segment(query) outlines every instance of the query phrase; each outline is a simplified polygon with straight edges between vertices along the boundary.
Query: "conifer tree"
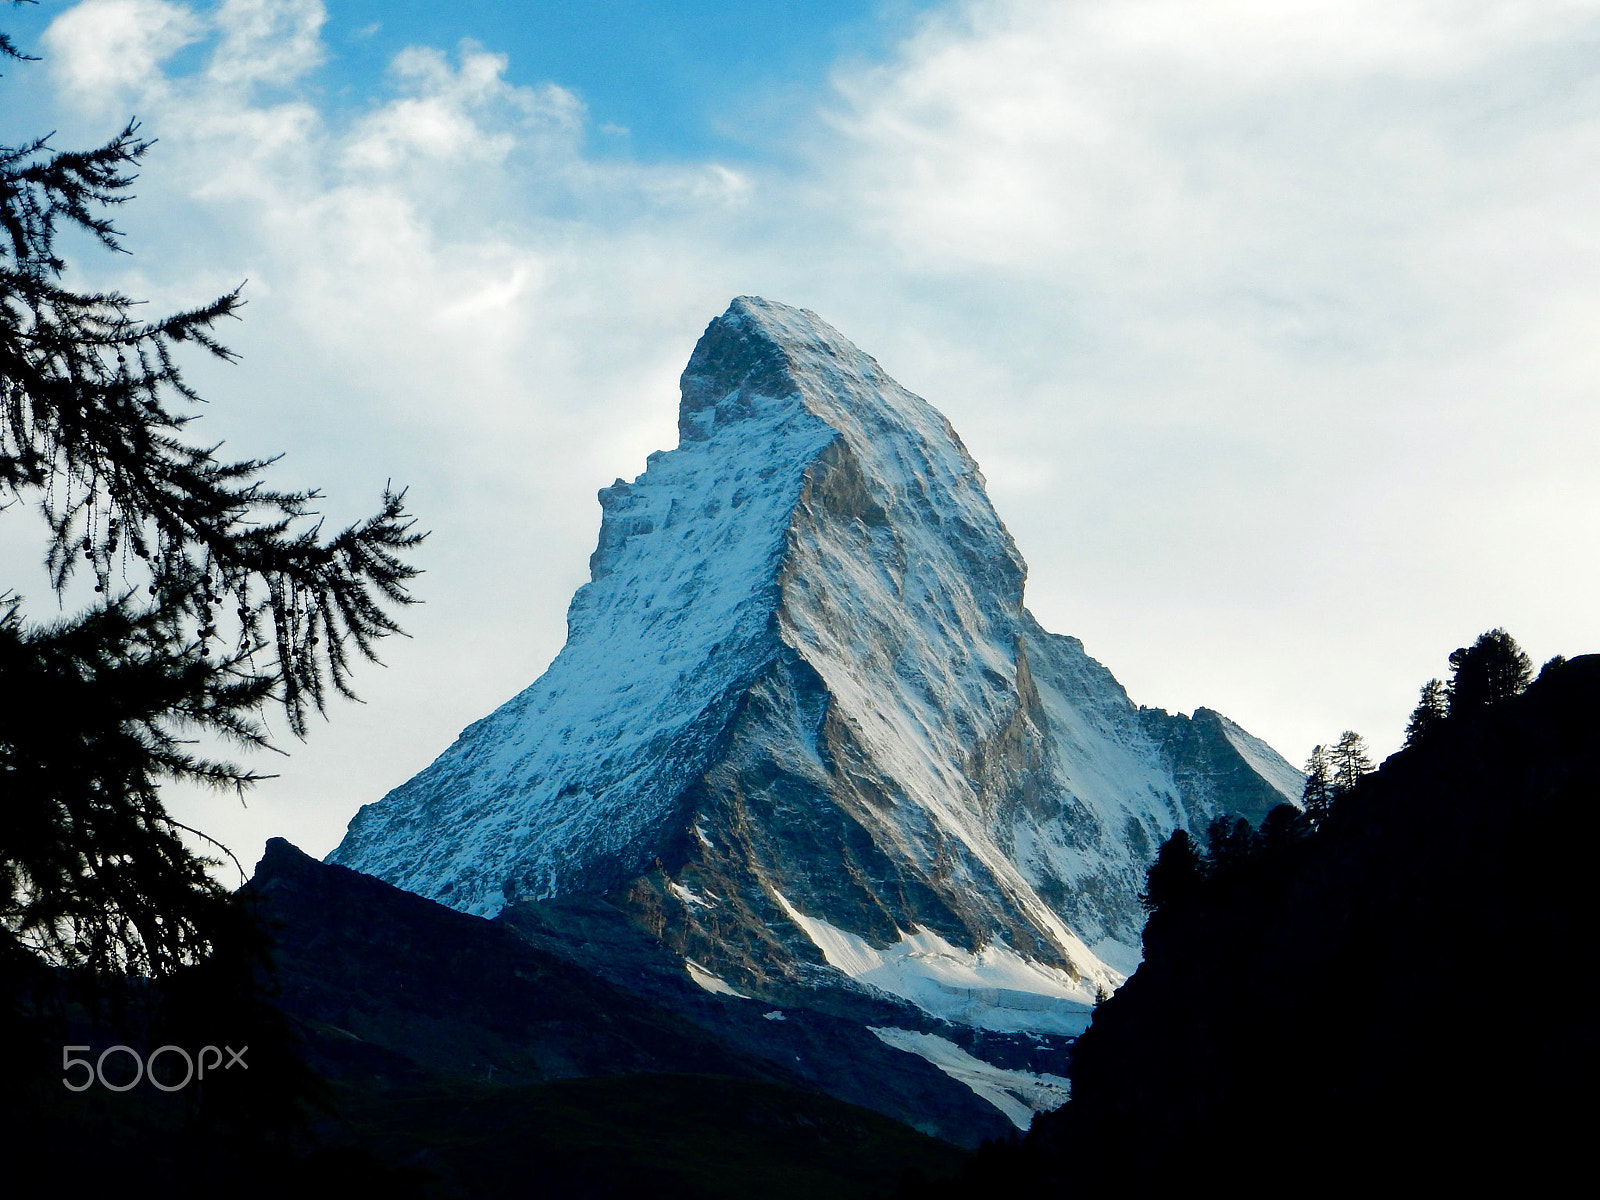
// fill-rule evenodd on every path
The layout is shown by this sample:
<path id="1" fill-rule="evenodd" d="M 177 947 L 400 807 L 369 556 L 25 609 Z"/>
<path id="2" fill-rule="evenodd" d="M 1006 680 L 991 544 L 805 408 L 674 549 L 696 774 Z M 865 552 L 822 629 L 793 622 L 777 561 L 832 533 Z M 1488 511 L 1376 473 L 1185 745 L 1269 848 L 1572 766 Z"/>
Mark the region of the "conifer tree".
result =
<path id="1" fill-rule="evenodd" d="M 1290 803 L 1280 803 L 1270 810 L 1263 819 L 1255 838 L 1255 842 L 1261 853 L 1274 853 L 1300 840 L 1309 832 L 1310 824 L 1307 815 Z"/>
<path id="2" fill-rule="evenodd" d="M 1329 755 L 1333 773 L 1332 785 L 1334 799 L 1353 790 L 1360 778 L 1374 769 L 1363 738 L 1353 730 L 1345 730 Z"/>
<path id="3" fill-rule="evenodd" d="M 264 477 L 274 459 L 227 460 L 187 435 L 197 396 L 180 372 L 177 351 L 186 345 L 231 362 L 214 329 L 243 303 L 237 290 L 190 311 L 143 321 L 129 296 L 66 287 L 57 235 L 75 227 L 111 250 L 123 249 L 107 210 L 127 200 L 135 168 L 151 145 L 131 122 L 104 146 L 86 152 L 56 152 L 44 137 L 0 148 L 0 520 L 16 521 L 35 511 L 46 552 L 44 585 L 66 615 L 38 621 L 23 591 L 0 587 L 0 969 L 35 963 L 161 977 L 206 957 L 235 925 L 221 892 L 161 801 L 160 785 L 181 779 L 240 790 L 260 776 L 192 748 L 195 734 L 212 735 L 243 749 L 268 745 L 261 716 L 276 707 L 298 737 L 332 694 L 350 695 L 354 660 L 374 658 L 377 639 L 399 631 L 392 610 L 409 602 L 407 551 L 420 540 L 399 491 L 386 488 L 376 514 L 328 537 L 316 519 L 317 492 L 274 489 Z M 26 58 L 9 40 L 0 40 L 0 61 Z"/>
<path id="4" fill-rule="evenodd" d="M 1254 833 L 1247 820 L 1224 813 L 1215 817 L 1208 827 L 1206 865 L 1211 875 L 1216 876 L 1225 875 L 1234 867 L 1248 858 L 1253 849 Z"/>
<path id="5" fill-rule="evenodd" d="M 1326 817 L 1334 796 L 1332 770 L 1326 750 L 1321 744 L 1313 748 L 1305 768 L 1306 781 L 1302 795 L 1302 806 L 1313 828 L 1319 826 Z"/>
<path id="6" fill-rule="evenodd" d="M 1147 872 L 1146 887 L 1140 898 L 1145 910 L 1152 914 L 1167 904 L 1191 896 L 1203 878 L 1203 863 L 1188 832 L 1179 828 L 1161 846 Z"/>
<path id="7" fill-rule="evenodd" d="M 1497 628 L 1480 635 L 1471 647 L 1458 648 L 1449 655 L 1452 678 L 1449 690 L 1449 710 L 1452 716 L 1493 706 L 1513 698 L 1527 688 L 1532 676 L 1532 661 L 1504 628 Z"/>
<path id="8" fill-rule="evenodd" d="M 1431 735 L 1449 715 L 1448 690 L 1442 681 L 1436 678 L 1430 680 L 1422 687 L 1418 704 L 1410 716 L 1405 734 L 1404 747 L 1410 748 L 1420 744 L 1424 739 Z"/>

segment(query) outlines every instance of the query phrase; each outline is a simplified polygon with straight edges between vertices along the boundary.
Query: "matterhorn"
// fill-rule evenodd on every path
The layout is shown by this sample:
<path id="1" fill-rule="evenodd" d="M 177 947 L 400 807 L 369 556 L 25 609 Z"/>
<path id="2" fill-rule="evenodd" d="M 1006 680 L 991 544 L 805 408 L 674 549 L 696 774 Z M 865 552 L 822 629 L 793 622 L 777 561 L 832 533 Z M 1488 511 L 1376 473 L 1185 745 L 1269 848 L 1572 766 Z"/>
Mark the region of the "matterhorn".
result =
<path id="1" fill-rule="evenodd" d="M 1199 832 L 1222 813 L 1256 822 L 1273 806 L 1298 799 L 1302 777 L 1267 745 L 1207 708 L 1186 717 L 1136 705 L 1077 639 L 1045 632 L 1023 605 L 1026 566 L 986 495 L 983 476 L 948 421 L 812 312 L 742 296 L 707 328 L 682 375 L 678 448 L 652 454 L 642 475 L 599 491 L 603 515 L 589 580 L 571 600 L 567 644 L 536 683 L 469 728 L 427 769 L 357 815 L 329 860 L 480 917 L 594 896 L 658 942 L 702 989 L 770 1004 L 801 1005 L 808 990 L 841 988 L 906 1004 L 939 1022 L 998 1032 L 1073 1035 L 1139 960 L 1143 875 L 1159 844 L 1177 828 Z M 922 1054 L 928 1034 L 882 1029 L 880 1038 Z"/>

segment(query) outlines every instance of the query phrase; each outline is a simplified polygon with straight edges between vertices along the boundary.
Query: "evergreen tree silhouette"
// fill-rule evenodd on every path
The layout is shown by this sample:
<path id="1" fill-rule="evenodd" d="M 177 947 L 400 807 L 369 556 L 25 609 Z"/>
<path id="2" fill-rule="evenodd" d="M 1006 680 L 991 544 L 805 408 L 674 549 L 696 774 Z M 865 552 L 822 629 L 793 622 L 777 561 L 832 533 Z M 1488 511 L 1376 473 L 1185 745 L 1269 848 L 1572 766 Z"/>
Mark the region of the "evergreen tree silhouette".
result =
<path id="1" fill-rule="evenodd" d="M 107 212 L 128 199 L 135 168 L 151 146 L 132 121 L 105 145 L 85 152 L 55 151 L 43 137 L 0 148 L 0 513 L 12 521 L 32 510 L 41 518 L 48 584 L 65 616 L 31 620 L 21 591 L 0 589 L 0 905 L 0 986 L 42 967 L 75 969 L 83 979 L 140 976 L 162 980 L 203 961 L 241 927 L 228 896 L 207 874 L 213 862 L 192 850 L 161 800 L 161 785 L 182 780 L 240 791 L 261 776 L 192 748 L 197 733 L 243 749 L 268 747 L 262 716 L 274 707 L 298 737 L 332 693 L 350 696 L 354 660 L 375 658 L 375 642 L 399 630 L 391 611 L 410 602 L 407 552 L 419 542 L 401 492 L 386 488 L 376 514 L 329 537 L 316 519 L 317 492 L 272 489 L 264 477 L 274 459 L 227 460 L 186 436 L 198 397 L 181 373 L 176 352 L 185 345 L 233 361 L 213 331 L 243 303 L 237 290 L 190 311 L 142 321 L 131 298 L 112 291 L 76 291 L 63 284 L 59 234 L 77 229 L 114 252 L 124 248 Z M 0 38 L 0 61 L 27 59 L 12 42 Z"/>
<path id="2" fill-rule="evenodd" d="M 1211 875 L 1226 875 L 1230 870 L 1250 856 L 1253 848 L 1254 834 L 1248 821 L 1228 814 L 1220 814 L 1210 823 L 1207 833 L 1206 867 Z"/>
<path id="3" fill-rule="evenodd" d="M 1442 681 L 1436 678 L 1430 680 L 1422 687 L 1418 704 L 1410 716 L 1405 734 L 1404 745 L 1407 749 L 1416 746 L 1433 733 L 1448 716 L 1449 712 L 1448 690 Z"/>
<path id="4" fill-rule="evenodd" d="M 1306 781 L 1302 794 L 1302 806 L 1312 826 L 1316 827 L 1325 819 L 1334 797 L 1332 770 L 1327 752 L 1321 744 L 1313 748 L 1304 770 Z"/>
<path id="5" fill-rule="evenodd" d="M 1351 791 L 1362 776 L 1369 773 L 1374 769 L 1363 738 L 1353 730 L 1345 730 L 1330 754 L 1330 763 L 1333 769 L 1333 794 L 1335 798 Z"/>
<path id="6" fill-rule="evenodd" d="M 1497 628 L 1480 635 L 1471 647 L 1458 648 L 1449 655 L 1452 678 L 1449 689 L 1449 710 L 1452 716 L 1497 705 L 1515 697 L 1525 690 L 1533 676 L 1531 660 L 1504 628 Z"/>
<path id="7" fill-rule="evenodd" d="M 1155 859 L 1147 870 L 1146 887 L 1140 899 L 1146 911 L 1153 914 L 1165 905 L 1192 895 L 1203 879 L 1203 863 L 1188 832 L 1179 828 L 1159 848 Z"/>
<path id="8" fill-rule="evenodd" d="M 1309 832 L 1311 826 L 1307 814 L 1290 803 L 1281 803 L 1272 808 L 1263 819 L 1256 840 L 1260 849 L 1267 853 L 1275 852 L 1297 842 Z"/>

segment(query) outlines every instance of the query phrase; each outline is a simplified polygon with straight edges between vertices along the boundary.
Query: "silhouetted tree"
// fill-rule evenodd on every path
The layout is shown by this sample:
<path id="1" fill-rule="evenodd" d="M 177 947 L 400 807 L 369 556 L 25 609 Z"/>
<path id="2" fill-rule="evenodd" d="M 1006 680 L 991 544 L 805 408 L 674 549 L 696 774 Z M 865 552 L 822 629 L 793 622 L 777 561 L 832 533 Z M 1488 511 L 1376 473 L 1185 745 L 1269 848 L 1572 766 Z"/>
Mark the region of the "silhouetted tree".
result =
<path id="1" fill-rule="evenodd" d="M 1313 827 L 1320 825 L 1327 815 L 1334 796 L 1332 770 L 1326 750 L 1322 745 L 1316 745 L 1305 766 L 1306 781 L 1302 794 L 1302 806 Z"/>
<path id="2" fill-rule="evenodd" d="M 123 249 L 106 210 L 127 200 L 134 169 L 150 146 L 132 122 L 103 147 L 85 152 L 56 152 L 44 137 L 0 149 L 0 511 L 12 519 L 31 508 L 41 517 L 49 582 L 65 615 L 46 622 L 28 620 L 20 592 L 0 590 L 0 852 L 0 959 L 162 977 L 203 958 L 232 923 L 221 914 L 226 899 L 161 802 L 160 786 L 177 779 L 240 790 L 259 776 L 192 749 L 198 733 L 244 748 L 268 745 L 260 715 L 275 705 L 298 737 L 331 691 L 348 695 L 353 657 L 373 658 L 375 640 L 398 630 L 389 610 L 410 602 L 406 582 L 417 572 L 402 556 L 419 541 L 399 493 L 386 488 L 377 514 L 327 538 L 315 518 L 316 491 L 277 491 L 263 477 L 273 459 L 226 460 L 184 436 L 197 395 L 182 377 L 175 352 L 186 344 L 232 361 L 213 328 L 242 304 L 237 290 L 190 311 L 142 321 L 134 301 L 117 292 L 75 291 L 63 285 L 58 234 L 77 229 L 111 250 Z M 4 41 L 0 59 L 24 57 Z"/>
<path id="3" fill-rule="evenodd" d="M 1271 809 L 1263 819 L 1255 839 L 1263 852 L 1272 853 L 1298 841 L 1310 832 L 1311 825 L 1307 814 L 1289 803 L 1282 803 Z"/>
<path id="4" fill-rule="evenodd" d="M 214 1158 L 265 1187 L 268 1175 L 293 1163 L 288 1133 L 323 1093 L 296 1053 L 288 1024 L 269 1002 L 263 973 L 269 942 L 245 897 L 228 894 L 163 805 L 161 786 L 178 780 L 241 791 L 259 776 L 194 746 L 201 736 L 243 749 L 268 747 L 262 716 L 275 707 L 298 737 L 332 692 L 349 696 L 351 667 L 398 627 L 390 612 L 409 602 L 407 552 L 420 540 L 399 493 L 386 487 L 377 514 L 328 538 L 315 517 L 316 492 L 272 489 L 264 477 L 273 459 L 228 460 L 186 436 L 198 396 L 181 374 L 176 354 L 186 344 L 231 362 L 214 328 L 242 304 L 237 290 L 190 311 L 144 321 L 127 295 L 65 287 L 58 238 L 69 230 L 121 251 L 108 209 L 127 200 L 135 168 L 150 146 L 132 122 L 98 150 L 58 153 L 42 137 L 0 147 L 0 513 L 11 522 L 35 512 L 54 615 L 33 620 L 17 579 L 0 582 L 0 1072 L 0 1128 L 49 1162 L 110 1140 L 150 1157 L 118 1167 L 161 1194 L 202 1194 L 190 1186 L 161 1187 L 145 1174 L 189 1170 Z M 63 1091 L 57 1076 L 68 1013 L 110 1023 L 111 1041 L 249 1046 L 248 1072 L 221 1073 L 168 1102 L 187 1112 L 196 1141 L 181 1147 L 132 1135 L 128 1112 Z M 0 36 L 0 62 L 27 58 Z"/>
<path id="5" fill-rule="evenodd" d="M 1405 735 L 1404 746 L 1408 748 L 1414 747 L 1433 733 L 1449 715 L 1448 690 L 1440 679 L 1431 679 L 1422 687 L 1418 704 L 1410 716 Z"/>
<path id="6" fill-rule="evenodd" d="M 1449 655 L 1452 678 L 1449 690 L 1449 709 L 1452 716 L 1483 709 L 1506 701 L 1520 694 L 1527 687 L 1532 675 L 1532 662 L 1504 628 L 1496 628 L 1479 636 L 1471 647 L 1458 648 Z"/>
<path id="7" fill-rule="evenodd" d="M 1212 875 L 1223 875 L 1250 856 L 1253 848 L 1254 834 L 1248 821 L 1228 814 L 1222 814 L 1214 818 L 1207 829 L 1207 846 L 1206 865 Z"/>
<path id="8" fill-rule="evenodd" d="M 1333 792 L 1335 798 L 1351 791 L 1362 776 L 1369 773 L 1374 769 L 1363 738 L 1353 730 L 1345 730 L 1330 754 L 1330 762 L 1333 769 Z"/>
<path id="9" fill-rule="evenodd" d="M 1203 864 L 1187 831 L 1178 829 L 1162 845 L 1147 872 L 1146 887 L 1140 899 L 1147 912 L 1153 913 L 1172 901 L 1191 895 L 1203 878 Z"/>

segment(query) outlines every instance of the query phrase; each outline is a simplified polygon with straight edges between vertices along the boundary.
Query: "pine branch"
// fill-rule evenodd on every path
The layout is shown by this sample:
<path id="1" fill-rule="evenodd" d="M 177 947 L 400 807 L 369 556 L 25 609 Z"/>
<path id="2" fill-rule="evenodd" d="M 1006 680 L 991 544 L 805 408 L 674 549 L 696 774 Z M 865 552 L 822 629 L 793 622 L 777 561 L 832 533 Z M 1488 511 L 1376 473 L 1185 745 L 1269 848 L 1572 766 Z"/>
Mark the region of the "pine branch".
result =
<path id="1" fill-rule="evenodd" d="M 0 829 L 0 930 L 61 964 L 165 974 L 205 953 L 217 931 L 210 861 L 190 853 L 160 801 L 160 786 L 177 780 L 239 790 L 264 777 L 195 751 L 189 737 L 204 733 L 243 749 L 271 749 L 261 714 L 280 707 L 297 738 L 333 694 L 352 697 L 355 660 L 377 661 L 377 640 L 402 631 L 392 612 L 414 602 L 407 584 L 419 573 L 406 556 L 424 537 L 405 508 L 405 494 L 386 485 L 377 513 L 325 538 L 316 510 L 319 492 L 271 488 L 265 477 L 278 458 L 220 459 L 221 446 L 194 443 L 187 431 L 203 399 L 184 377 L 177 355 L 188 346 L 230 363 L 236 359 L 216 330 L 245 303 L 238 288 L 206 304 L 154 320 L 140 320 L 136 301 L 116 291 L 77 292 L 63 285 L 57 235 L 73 227 L 115 252 L 124 248 L 108 211 L 130 199 L 137 166 L 152 144 L 131 120 L 112 140 L 88 152 L 55 152 L 48 136 L 0 150 L 0 513 L 33 509 L 49 536 L 44 566 L 59 596 L 86 570 L 98 599 L 85 612 L 44 625 L 29 624 L 15 595 L 0 593 L 0 785 L 9 805 Z M 1 36 L 0 58 L 26 58 Z"/>

